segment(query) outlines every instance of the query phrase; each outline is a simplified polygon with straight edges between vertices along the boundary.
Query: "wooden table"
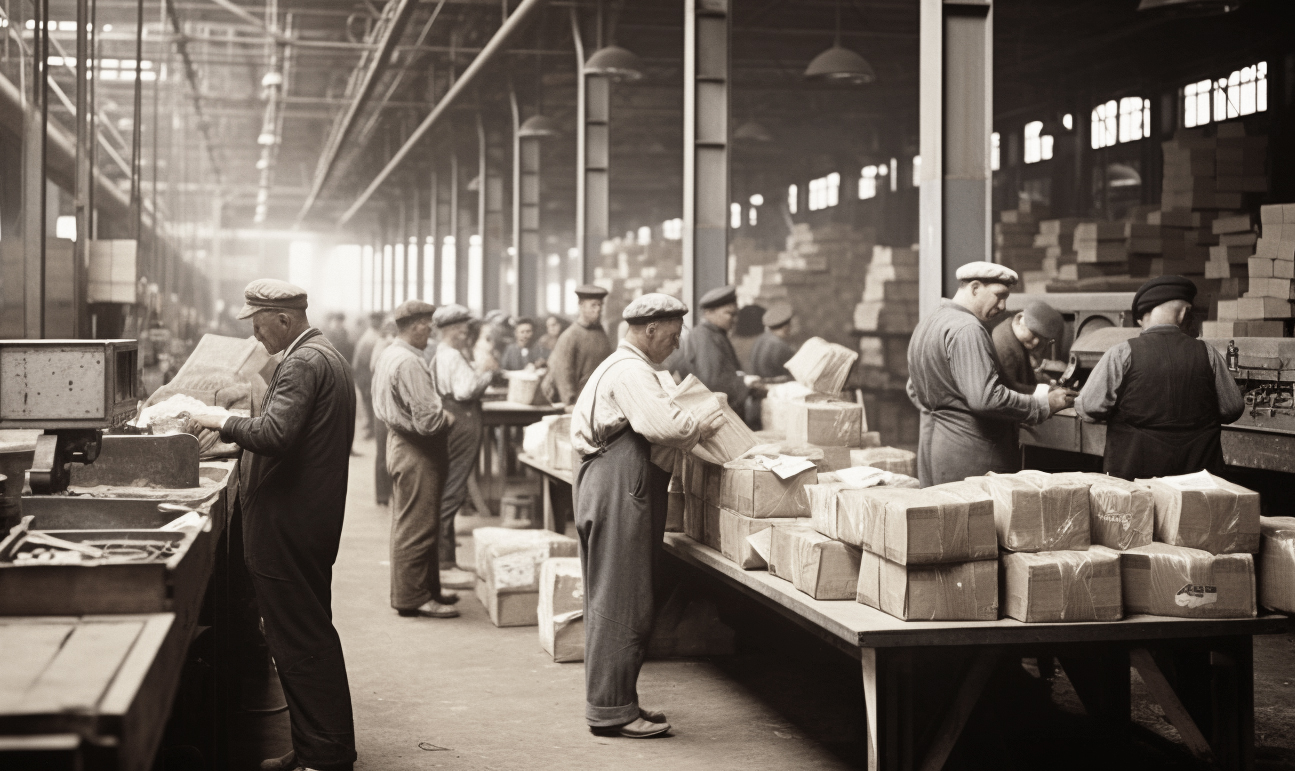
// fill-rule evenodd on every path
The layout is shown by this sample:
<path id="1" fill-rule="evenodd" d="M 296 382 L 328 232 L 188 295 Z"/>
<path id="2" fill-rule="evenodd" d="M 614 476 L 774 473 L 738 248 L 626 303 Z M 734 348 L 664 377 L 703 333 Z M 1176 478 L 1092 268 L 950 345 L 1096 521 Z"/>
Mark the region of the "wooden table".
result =
<path id="1" fill-rule="evenodd" d="M 562 414 L 562 407 L 529 405 L 506 401 L 486 401 L 482 403 L 483 426 L 525 426 L 538 422 L 546 415 Z"/>
<path id="2" fill-rule="evenodd" d="M 543 527 L 548 530 L 563 533 L 565 528 L 559 517 L 555 515 L 552 487 L 554 483 L 562 484 L 569 488 L 573 485 L 573 471 L 552 468 L 543 461 L 521 452 L 517 457 L 519 462 L 537 472 L 541 476 L 542 496 Z"/>
<path id="3" fill-rule="evenodd" d="M 1130 728 L 1130 664 L 1135 667 L 1192 752 L 1230 769 L 1254 768 L 1252 635 L 1285 632 L 1290 626 L 1287 616 L 1271 614 L 1249 619 L 1195 620 L 1139 615 L 1108 623 L 1024 623 L 1009 619 L 987 622 L 907 622 L 852 601 L 816 601 L 765 571 L 745 571 L 718 553 L 678 532 L 665 534 L 665 552 L 769 608 L 860 661 L 865 695 L 870 769 L 941 769 L 999 661 L 1042 655 L 1057 656 L 1089 713 L 1122 728 Z"/>

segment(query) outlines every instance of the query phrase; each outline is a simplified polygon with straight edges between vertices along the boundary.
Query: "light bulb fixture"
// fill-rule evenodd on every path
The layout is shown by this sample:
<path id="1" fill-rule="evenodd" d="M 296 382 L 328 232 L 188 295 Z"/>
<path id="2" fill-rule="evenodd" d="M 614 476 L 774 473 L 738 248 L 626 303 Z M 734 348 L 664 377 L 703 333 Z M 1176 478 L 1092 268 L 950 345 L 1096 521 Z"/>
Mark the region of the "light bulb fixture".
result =
<path id="1" fill-rule="evenodd" d="M 538 114 L 529 118 L 520 125 L 517 134 L 519 138 L 541 138 L 557 136 L 560 132 L 559 127 L 556 121 L 546 116 Z"/>
<path id="2" fill-rule="evenodd" d="M 262 132 L 257 139 L 258 144 L 265 146 L 271 146 L 277 143 L 277 139 L 274 133 L 270 132 Z"/>
<path id="3" fill-rule="evenodd" d="M 643 77 L 641 61 L 637 55 L 619 46 L 611 45 L 600 49 L 592 54 L 586 62 L 583 71 L 587 75 L 599 75 L 608 77 L 616 82 L 631 82 L 639 80 Z"/>
<path id="4" fill-rule="evenodd" d="M 804 78 L 832 83 L 839 83 L 851 85 L 863 85 L 876 81 L 876 74 L 870 63 L 859 54 L 841 45 L 841 31 L 840 4 L 838 0 L 836 7 L 836 21 L 834 41 L 832 46 L 815 57 L 809 64 L 804 73 Z"/>
<path id="5" fill-rule="evenodd" d="M 765 127 L 757 122 L 753 121 L 746 121 L 735 129 L 733 135 L 734 140 L 765 143 L 773 141 L 773 137 Z"/>
<path id="6" fill-rule="evenodd" d="M 283 81 L 283 77 L 281 73 L 273 71 L 266 73 L 263 77 L 261 83 L 262 87 L 273 87 L 282 85 Z"/>

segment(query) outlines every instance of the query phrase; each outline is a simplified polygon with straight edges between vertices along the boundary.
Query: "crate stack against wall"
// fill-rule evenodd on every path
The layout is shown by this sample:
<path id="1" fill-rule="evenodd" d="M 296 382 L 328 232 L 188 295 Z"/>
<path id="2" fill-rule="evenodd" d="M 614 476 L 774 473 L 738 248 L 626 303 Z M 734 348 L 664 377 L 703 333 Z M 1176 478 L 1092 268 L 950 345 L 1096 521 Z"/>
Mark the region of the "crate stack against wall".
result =
<path id="1" fill-rule="evenodd" d="M 798 341 L 814 334 L 841 345 L 852 345 L 848 324 L 852 311 L 863 288 L 864 276 L 875 244 L 875 228 L 832 223 L 812 227 L 806 223 L 797 223 L 787 239 L 786 248 L 772 265 L 753 265 L 739 278 L 738 295 L 740 305 L 757 304 L 767 308 L 776 303 L 790 304 L 797 318 Z"/>
<path id="2" fill-rule="evenodd" d="M 853 325 L 858 337 L 859 359 L 856 382 L 864 391 L 865 404 L 874 428 L 886 442 L 900 446 L 916 445 L 918 414 L 903 393 L 908 376 L 907 351 L 910 336 L 918 321 L 918 251 L 916 247 L 908 248 L 876 246 L 866 274 L 861 302 L 855 306 Z"/>
<path id="3" fill-rule="evenodd" d="M 1075 232 L 1081 220 L 1072 217 L 1040 220 L 1038 224 L 1038 231 L 1034 238 L 1034 246 L 1045 250 L 1045 256 L 1040 270 L 1021 274 L 1026 292 L 1035 293 L 1045 292 L 1047 282 L 1058 277 L 1062 277 L 1068 272 L 1072 278 L 1077 278 L 1075 266 L 1079 257 L 1075 247 Z"/>
<path id="4" fill-rule="evenodd" d="M 1253 231 L 1248 214 L 1216 219 L 1214 228 L 1221 233 L 1216 262 L 1212 256 L 1211 267 L 1219 274 L 1227 266 L 1233 277 L 1223 281 L 1236 283 L 1240 295 L 1220 293 L 1217 309 L 1217 320 L 1203 324 L 1202 336 L 1207 338 L 1274 337 L 1290 336 L 1295 284 L 1295 204 L 1272 204 L 1261 207 L 1258 235 Z"/>
<path id="5" fill-rule="evenodd" d="M 659 291 L 679 298 L 682 293 L 682 244 L 676 240 L 655 239 L 646 244 L 640 243 L 631 232 L 623 236 L 603 241 L 599 264 L 594 271 L 594 283 L 608 290 L 603 309 L 604 325 L 614 336 L 624 307 L 643 294 Z"/>
<path id="6" fill-rule="evenodd" d="M 1000 221 L 994 224 L 994 261 L 1012 269 L 1020 275 L 1027 291 L 1043 291 L 1029 288 L 1044 278 L 1045 261 L 1049 255 L 1048 246 L 1038 242 L 1037 236 L 1041 234 L 1039 222 L 1049 214 L 1046 209 L 1028 201 L 1023 201 L 1018 209 L 1003 210 L 999 214 Z"/>

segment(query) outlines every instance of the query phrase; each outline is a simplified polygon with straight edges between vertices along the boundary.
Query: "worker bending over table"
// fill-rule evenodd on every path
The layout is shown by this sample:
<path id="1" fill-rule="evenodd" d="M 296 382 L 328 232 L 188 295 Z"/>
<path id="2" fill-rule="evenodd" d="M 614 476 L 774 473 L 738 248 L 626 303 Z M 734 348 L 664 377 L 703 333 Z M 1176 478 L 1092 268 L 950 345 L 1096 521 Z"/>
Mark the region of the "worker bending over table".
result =
<path id="1" fill-rule="evenodd" d="M 356 422 L 356 391 L 349 365 L 306 316 L 307 294 L 302 288 L 273 278 L 250 282 L 238 319 L 251 318 L 255 337 L 271 355 L 286 352 L 274 373 L 257 417 L 199 415 L 193 420 L 206 429 L 219 429 L 222 442 L 239 444 L 246 452 L 240 463 L 248 466 L 240 490 L 245 555 L 265 633 L 289 709 L 293 751 L 261 764 L 263 771 L 285 771 L 301 768 L 329 771 L 352 769 L 356 757 L 351 698 L 340 639 L 331 621 L 331 580 L 341 535 L 347 488 L 350 450 Z"/>
<path id="2" fill-rule="evenodd" d="M 401 616 L 456 617 L 460 614 L 453 606 L 459 596 L 441 589 L 439 551 L 442 496 L 449 468 L 447 439 L 455 418 L 444 409 L 432 372 L 424 363 L 423 352 L 429 341 L 435 306 L 416 299 L 398 305 L 393 314 L 399 331 L 395 342 L 382 353 L 375 366 L 372 395 L 375 412 L 388 428 L 386 463 L 393 480 L 391 543 L 391 605 Z"/>
<path id="3" fill-rule="evenodd" d="M 636 685 L 652 631 L 654 607 L 654 575 L 664 535 L 668 481 L 676 451 L 689 451 L 697 442 L 716 433 L 724 418 L 717 398 L 712 409 L 697 417 L 676 406 L 658 378 L 659 365 L 676 349 L 686 307 L 681 301 L 658 292 L 637 297 L 623 312 L 629 331 L 614 353 L 599 366 L 575 405 L 571 426 L 573 448 L 582 456 L 574 487 L 576 520 L 584 585 L 586 719 L 594 734 L 642 738 L 664 734 L 670 727 L 663 714 L 640 708 Z"/>
<path id="4" fill-rule="evenodd" d="M 749 396 L 762 396 L 768 391 L 758 377 L 743 372 L 735 350 L 728 335 L 735 325 L 738 312 L 736 287 L 729 285 L 708 291 L 698 300 L 703 312 L 703 319 L 688 335 L 684 343 L 680 365 L 680 376 L 692 374 L 711 391 L 725 394 L 730 407 L 739 414 L 745 415 L 747 408 L 746 402 Z"/>
<path id="5" fill-rule="evenodd" d="M 942 299 L 937 310 L 919 323 L 913 333 L 908 352 L 910 377 L 906 391 L 921 414 L 917 464 L 920 484 L 924 487 L 986 474 L 1019 470 L 1020 462 L 1016 436 L 1019 424 L 1037 424 L 1073 403 L 1073 393 L 1056 387 L 1029 395 L 1013 391 L 1004 384 L 991 337 L 984 323 L 1005 310 L 1007 299 L 1019 276 L 1012 270 L 1000 265 L 981 261 L 964 264 L 955 272 L 960 286 L 952 299 Z"/>
<path id="6" fill-rule="evenodd" d="M 1108 422 L 1103 467 L 1107 473 L 1126 479 L 1179 475 L 1204 470 L 1220 475 L 1224 467 L 1220 427 L 1241 417 L 1245 402 L 1219 350 L 1187 334 L 1192 304 L 1198 291 L 1194 283 L 1182 276 L 1162 276 L 1149 280 L 1135 293 L 1132 310 L 1142 331 L 1138 336 L 1113 346 L 1101 357 L 1075 402 L 1076 413 L 1087 422 Z"/>
<path id="7" fill-rule="evenodd" d="M 1064 320 L 1059 311 L 1042 301 L 1033 301 L 1010 319 L 997 325 L 991 335 L 999 361 L 1001 378 L 1008 388 L 1026 394 L 1033 394 L 1039 384 L 1032 358 L 1036 351 L 1041 353 L 1046 345 L 1060 337 L 1064 328 Z"/>
<path id="8" fill-rule="evenodd" d="M 574 290 L 579 300 L 578 319 L 560 334 L 548 360 L 548 372 L 542 385 L 545 394 L 554 401 L 568 406 L 573 405 L 594 371 L 613 351 L 613 346 L 601 322 L 602 311 L 607 290 L 595 285 L 581 285 Z"/>
<path id="9" fill-rule="evenodd" d="M 439 549 L 441 587 L 451 589 L 468 589 L 474 586 L 474 575 L 458 568 L 456 558 L 455 517 L 467 498 L 469 478 L 475 468 L 482 435 L 481 398 L 493 379 L 494 371 L 478 371 L 468 359 L 467 352 L 472 315 L 468 308 L 456 303 L 438 308 L 433 317 L 441 337 L 432 366 L 435 382 L 445 408 L 454 418 L 448 437 L 449 468 L 442 495 L 440 516 L 441 526 Z"/>

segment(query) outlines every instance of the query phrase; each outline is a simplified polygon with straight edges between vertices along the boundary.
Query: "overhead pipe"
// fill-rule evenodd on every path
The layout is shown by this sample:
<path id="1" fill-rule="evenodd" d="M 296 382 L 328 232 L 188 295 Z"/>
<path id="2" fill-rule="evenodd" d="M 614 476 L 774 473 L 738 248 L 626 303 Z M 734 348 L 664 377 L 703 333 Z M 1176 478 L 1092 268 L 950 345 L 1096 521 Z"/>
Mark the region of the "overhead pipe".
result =
<path id="1" fill-rule="evenodd" d="M 340 218 L 340 224 L 344 225 L 352 218 L 410 152 L 420 139 L 430 130 L 494 57 L 535 12 L 544 6 L 546 0 L 523 0 L 504 22 L 491 39 L 437 104 L 418 126 L 386 165 Z"/>

